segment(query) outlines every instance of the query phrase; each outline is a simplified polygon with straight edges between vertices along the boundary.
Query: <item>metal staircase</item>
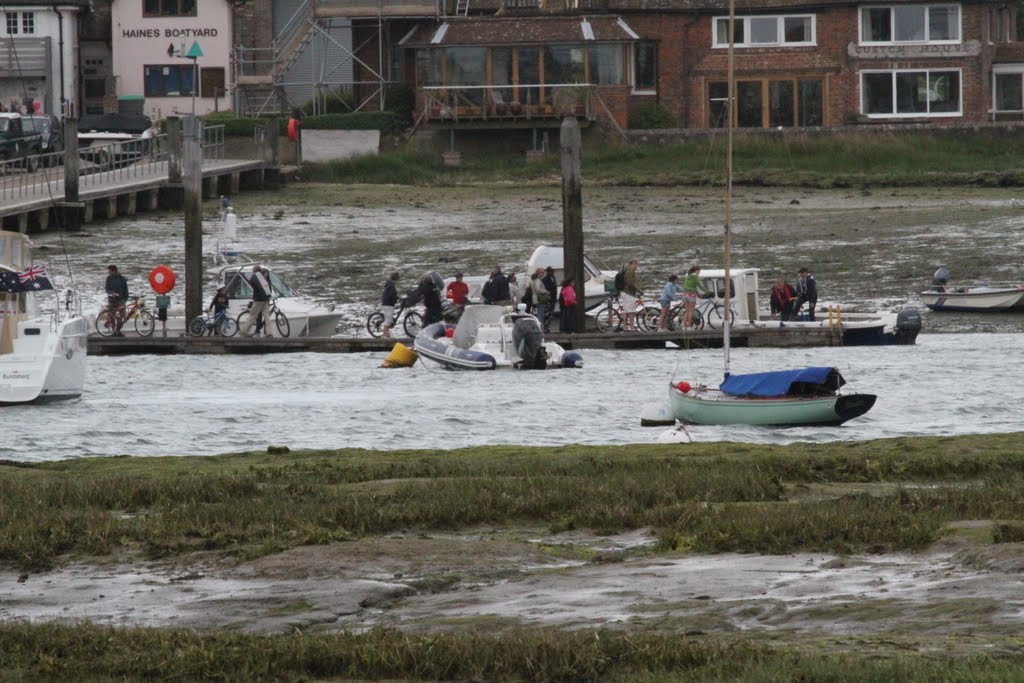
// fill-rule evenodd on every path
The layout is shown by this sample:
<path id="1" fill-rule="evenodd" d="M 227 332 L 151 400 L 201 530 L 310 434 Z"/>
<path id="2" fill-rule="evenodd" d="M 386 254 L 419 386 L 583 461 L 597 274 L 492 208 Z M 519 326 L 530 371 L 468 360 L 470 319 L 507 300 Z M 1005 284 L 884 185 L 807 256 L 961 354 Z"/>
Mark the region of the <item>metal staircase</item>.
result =
<path id="1" fill-rule="evenodd" d="M 286 114 L 293 106 L 288 100 L 283 84 L 284 76 L 302 54 L 314 35 L 315 21 L 312 1 L 304 0 L 274 39 L 269 50 L 258 51 L 252 49 L 236 48 L 236 59 L 237 109 L 240 114 L 252 117 L 270 114 Z"/>
<path id="2" fill-rule="evenodd" d="M 461 16 L 467 16 L 469 8 L 469 0 L 457 0 L 455 10 L 455 14 Z"/>

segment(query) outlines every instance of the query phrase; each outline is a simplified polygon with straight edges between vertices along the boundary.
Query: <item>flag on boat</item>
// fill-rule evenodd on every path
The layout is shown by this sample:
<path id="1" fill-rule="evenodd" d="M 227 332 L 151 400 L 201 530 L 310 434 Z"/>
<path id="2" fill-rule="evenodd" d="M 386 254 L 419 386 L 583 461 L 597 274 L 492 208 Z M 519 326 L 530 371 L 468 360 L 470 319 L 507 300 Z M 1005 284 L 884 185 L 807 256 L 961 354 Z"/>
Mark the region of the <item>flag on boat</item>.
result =
<path id="1" fill-rule="evenodd" d="M 21 291 L 21 287 L 18 273 L 4 268 L 0 268 L 0 293 L 17 293 Z"/>
<path id="2" fill-rule="evenodd" d="M 35 291 L 48 289 L 50 290 L 54 289 L 53 285 L 48 276 L 45 265 L 31 266 L 28 270 L 18 274 L 18 278 L 20 282 L 20 291 Z"/>

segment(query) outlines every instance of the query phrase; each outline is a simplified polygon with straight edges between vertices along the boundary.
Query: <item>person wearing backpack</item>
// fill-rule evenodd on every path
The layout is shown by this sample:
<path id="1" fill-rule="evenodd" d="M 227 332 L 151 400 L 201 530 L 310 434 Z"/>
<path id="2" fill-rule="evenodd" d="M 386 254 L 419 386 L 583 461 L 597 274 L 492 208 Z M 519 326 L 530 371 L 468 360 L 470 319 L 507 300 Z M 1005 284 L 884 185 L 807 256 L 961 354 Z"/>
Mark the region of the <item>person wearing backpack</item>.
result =
<path id="1" fill-rule="evenodd" d="M 550 308 L 551 300 L 550 294 L 544 282 L 545 272 L 543 268 L 538 268 L 531 277 L 529 291 L 532 291 L 533 301 L 533 312 L 543 328 L 546 311 Z"/>
<path id="2" fill-rule="evenodd" d="M 623 287 L 620 294 L 622 308 L 624 315 L 624 329 L 627 331 L 634 331 L 637 329 L 636 322 L 636 314 L 638 299 L 643 293 L 637 286 L 636 274 L 638 267 L 638 262 L 635 258 L 630 260 L 623 272 Z"/>
<path id="3" fill-rule="evenodd" d="M 547 290 L 549 295 L 547 306 L 553 311 L 555 303 L 558 299 L 557 297 L 558 291 L 558 285 L 553 266 L 546 266 L 542 282 Z M 549 331 L 549 323 L 542 321 L 544 325 L 544 331 Z"/>

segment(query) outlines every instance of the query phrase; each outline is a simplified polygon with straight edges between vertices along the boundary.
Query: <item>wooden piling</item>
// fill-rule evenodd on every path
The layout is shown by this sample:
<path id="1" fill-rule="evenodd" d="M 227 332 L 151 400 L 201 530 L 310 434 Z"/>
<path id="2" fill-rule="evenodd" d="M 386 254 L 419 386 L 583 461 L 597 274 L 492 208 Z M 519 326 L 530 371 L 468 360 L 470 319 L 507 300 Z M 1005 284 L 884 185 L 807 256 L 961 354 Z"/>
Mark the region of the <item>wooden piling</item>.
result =
<path id="1" fill-rule="evenodd" d="M 79 200 L 79 174 L 78 119 L 71 117 L 65 117 L 63 121 L 64 131 L 64 198 L 57 208 L 58 226 L 69 231 L 76 231 L 81 229 L 83 217 L 83 205 Z"/>
<path id="2" fill-rule="evenodd" d="M 184 193 L 185 305 L 186 321 L 200 315 L 202 309 L 203 268 L 202 263 L 202 150 L 203 122 L 192 115 L 184 118 L 182 141 L 182 182 Z"/>
<path id="3" fill-rule="evenodd" d="M 181 184 L 182 180 L 182 144 L 180 120 L 177 116 L 171 116 L 166 119 L 165 127 L 167 138 L 168 182 L 173 185 Z"/>
<path id="4" fill-rule="evenodd" d="M 574 329 L 581 332 L 585 330 L 584 284 L 585 280 L 583 261 L 582 199 L 581 182 L 581 135 L 579 125 L 574 116 L 565 116 L 562 122 L 560 132 L 563 220 L 563 265 L 566 278 L 573 277 L 578 301 L 575 311 Z"/>

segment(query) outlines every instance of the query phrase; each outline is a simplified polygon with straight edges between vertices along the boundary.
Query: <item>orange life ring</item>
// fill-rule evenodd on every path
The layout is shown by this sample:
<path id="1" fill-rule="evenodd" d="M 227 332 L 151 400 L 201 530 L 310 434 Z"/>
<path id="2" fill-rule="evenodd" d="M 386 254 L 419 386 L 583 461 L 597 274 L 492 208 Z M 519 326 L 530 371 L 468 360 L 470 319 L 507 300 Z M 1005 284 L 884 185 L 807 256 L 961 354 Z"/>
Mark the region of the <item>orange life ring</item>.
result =
<path id="1" fill-rule="evenodd" d="M 162 295 L 166 294 L 174 288 L 176 281 L 176 276 L 172 269 L 165 265 L 159 265 L 152 269 L 149 275 L 149 282 L 152 288 L 157 294 Z"/>
<path id="2" fill-rule="evenodd" d="M 298 119 L 294 118 L 290 118 L 288 122 L 287 129 L 287 136 L 290 141 L 295 142 L 298 140 L 298 132 L 300 123 Z"/>

